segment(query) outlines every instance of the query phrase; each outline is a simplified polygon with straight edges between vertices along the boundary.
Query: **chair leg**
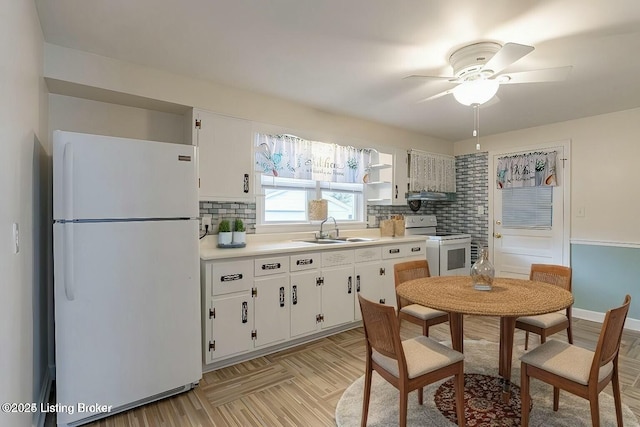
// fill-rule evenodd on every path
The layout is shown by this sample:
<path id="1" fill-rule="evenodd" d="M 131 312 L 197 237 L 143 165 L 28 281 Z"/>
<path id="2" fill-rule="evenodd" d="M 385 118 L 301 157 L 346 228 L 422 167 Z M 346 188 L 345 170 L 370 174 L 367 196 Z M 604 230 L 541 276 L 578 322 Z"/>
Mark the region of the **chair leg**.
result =
<path id="1" fill-rule="evenodd" d="M 569 321 L 569 325 L 567 329 L 567 335 L 569 344 L 573 344 L 572 324 L 572 323 L 573 322 Z"/>
<path id="2" fill-rule="evenodd" d="M 528 350 L 529 333 L 529 331 L 526 331 L 525 334 L 525 344 L 524 349 L 527 350 Z"/>
<path id="3" fill-rule="evenodd" d="M 407 419 L 408 396 L 408 393 L 405 388 L 405 390 L 400 391 L 400 396 L 399 419 L 399 427 L 406 427 Z"/>
<path id="4" fill-rule="evenodd" d="M 560 390 L 558 387 L 554 387 L 553 392 L 553 410 L 557 412 L 559 408 L 559 398 Z"/>
<path id="5" fill-rule="evenodd" d="M 370 397 L 371 388 L 372 372 L 370 366 L 367 366 L 366 373 L 365 371 L 364 388 L 363 405 L 361 423 L 361 427 L 366 427 L 368 416 L 368 412 Z M 366 364 L 369 365 L 369 363 Z"/>
<path id="6" fill-rule="evenodd" d="M 422 387 L 418 389 L 418 399 L 419 405 L 423 405 L 423 389 Z"/>
<path id="7" fill-rule="evenodd" d="M 622 404 L 621 400 L 619 379 L 617 365 L 614 369 L 612 379 L 612 384 L 614 400 L 616 412 L 617 424 L 619 427 L 623 427 L 622 410 Z"/>
<path id="8" fill-rule="evenodd" d="M 521 427 L 528 427 L 529 417 L 530 402 L 529 387 L 529 377 L 527 373 L 527 366 L 525 363 L 521 363 L 521 383 L 520 387 L 521 409 Z"/>
<path id="9" fill-rule="evenodd" d="M 423 334 L 425 337 L 429 337 L 429 326 L 426 321 L 423 324 Z"/>
<path id="10" fill-rule="evenodd" d="M 542 333 L 540 336 L 540 344 L 544 344 L 546 341 L 546 335 L 544 331 L 544 329 Z"/>
<path id="11" fill-rule="evenodd" d="M 464 427 L 466 424 L 464 405 L 464 374 L 462 368 L 459 373 L 455 376 L 454 383 L 455 381 L 456 404 L 456 409 L 458 424 L 459 427 Z"/>
<path id="12" fill-rule="evenodd" d="M 595 427 L 600 427 L 599 406 L 598 395 L 597 391 L 593 391 L 594 395 L 590 396 L 589 400 L 590 404 L 591 413 L 592 421 L 592 426 Z M 591 390 L 589 394 L 591 395 Z"/>

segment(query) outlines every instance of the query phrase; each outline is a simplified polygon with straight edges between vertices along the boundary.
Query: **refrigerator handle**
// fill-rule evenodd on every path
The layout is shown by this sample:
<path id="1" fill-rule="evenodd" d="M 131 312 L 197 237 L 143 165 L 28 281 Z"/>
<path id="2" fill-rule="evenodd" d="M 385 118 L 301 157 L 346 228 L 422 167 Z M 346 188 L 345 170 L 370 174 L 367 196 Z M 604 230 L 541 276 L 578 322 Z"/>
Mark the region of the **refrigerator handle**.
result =
<path id="1" fill-rule="evenodd" d="M 74 161 L 73 144 L 67 143 L 64 148 L 63 157 L 63 183 L 64 205 L 64 219 L 73 219 L 73 167 Z"/>
<path id="2" fill-rule="evenodd" d="M 64 271 L 64 287 L 65 295 L 68 301 L 73 301 L 75 298 L 73 287 L 74 277 L 74 267 L 73 236 L 74 223 L 65 223 L 63 229 L 63 243 L 64 263 L 63 267 Z"/>

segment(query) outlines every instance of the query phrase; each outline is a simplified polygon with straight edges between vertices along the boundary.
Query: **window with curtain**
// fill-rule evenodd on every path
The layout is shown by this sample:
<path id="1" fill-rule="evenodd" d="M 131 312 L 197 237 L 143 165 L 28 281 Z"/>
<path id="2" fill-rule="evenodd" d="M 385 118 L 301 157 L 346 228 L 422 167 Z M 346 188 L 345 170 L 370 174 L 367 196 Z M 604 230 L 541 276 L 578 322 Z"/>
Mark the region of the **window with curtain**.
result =
<path id="1" fill-rule="evenodd" d="M 258 224 L 266 225 L 309 224 L 309 200 L 324 199 L 328 200 L 328 215 L 341 222 L 363 222 L 365 208 L 363 179 L 370 161 L 370 150 L 347 147 L 305 140 L 291 135 L 271 135 L 257 134 L 256 139 L 256 170 L 264 198 L 258 200 Z"/>
<path id="2" fill-rule="evenodd" d="M 557 151 L 550 152 L 536 152 L 507 156 L 499 158 L 496 170 L 496 185 L 502 194 L 502 227 L 538 229 L 548 229 L 552 228 L 553 200 L 553 187 L 557 185 L 556 168 Z"/>

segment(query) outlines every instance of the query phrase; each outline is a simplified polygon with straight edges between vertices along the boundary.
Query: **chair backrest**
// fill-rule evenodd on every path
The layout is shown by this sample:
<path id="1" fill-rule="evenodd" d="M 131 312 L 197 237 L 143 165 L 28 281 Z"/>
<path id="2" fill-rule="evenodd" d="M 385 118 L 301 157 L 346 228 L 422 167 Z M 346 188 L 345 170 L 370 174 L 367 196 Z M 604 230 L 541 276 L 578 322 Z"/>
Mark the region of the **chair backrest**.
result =
<path id="1" fill-rule="evenodd" d="M 532 264 L 530 272 L 530 280 L 540 281 L 560 286 L 571 293 L 571 283 L 572 271 L 570 267 L 558 265 L 542 264 Z"/>
<path id="2" fill-rule="evenodd" d="M 621 342 L 621 338 L 631 299 L 630 295 L 626 295 L 623 305 L 617 308 L 611 309 L 607 311 L 600 334 L 593 361 L 590 374 L 590 380 L 597 380 L 600 367 L 605 365 L 614 359 L 617 358 Z"/>
<path id="3" fill-rule="evenodd" d="M 410 261 L 399 263 L 394 265 L 394 278 L 396 287 L 400 284 L 410 280 L 425 277 L 430 277 L 429 265 L 426 259 L 424 260 Z"/>
<path id="4" fill-rule="evenodd" d="M 406 363 L 402 347 L 399 329 L 399 323 L 393 306 L 380 304 L 368 300 L 357 293 L 364 326 L 365 335 L 368 347 L 388 357 L 398 360 L 404 369 L 406 372 Z"/>

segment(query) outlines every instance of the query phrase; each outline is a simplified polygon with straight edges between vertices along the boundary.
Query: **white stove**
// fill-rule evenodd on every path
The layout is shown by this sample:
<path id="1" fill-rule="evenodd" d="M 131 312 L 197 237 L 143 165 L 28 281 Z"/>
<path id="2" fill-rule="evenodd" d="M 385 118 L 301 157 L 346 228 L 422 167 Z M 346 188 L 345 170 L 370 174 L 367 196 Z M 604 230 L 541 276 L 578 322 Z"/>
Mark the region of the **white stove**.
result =
<path id="1" fill-rule="evenodd" d="M 437 232 L 437 220 L 435 215 L 413 215 L 405 217 L 405 235 L 424 235 L 427 240 L 427 258 L 432 276 L 457 275 L 469 275 L 471 264 L 471 234 Z"/>

